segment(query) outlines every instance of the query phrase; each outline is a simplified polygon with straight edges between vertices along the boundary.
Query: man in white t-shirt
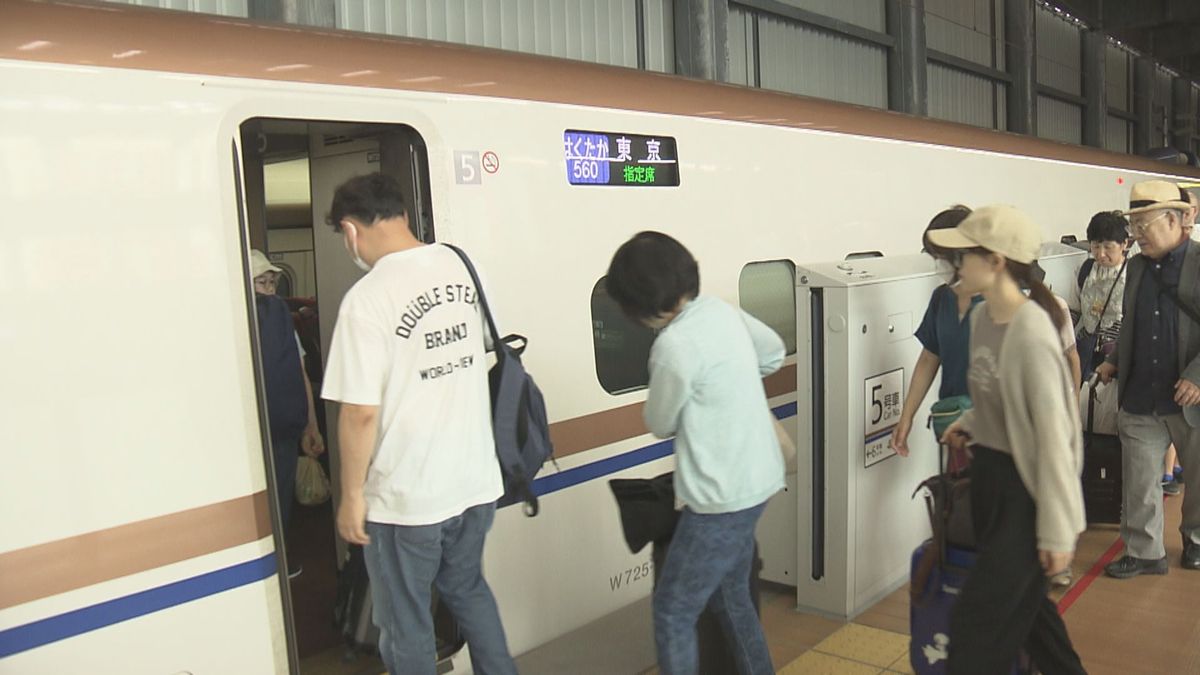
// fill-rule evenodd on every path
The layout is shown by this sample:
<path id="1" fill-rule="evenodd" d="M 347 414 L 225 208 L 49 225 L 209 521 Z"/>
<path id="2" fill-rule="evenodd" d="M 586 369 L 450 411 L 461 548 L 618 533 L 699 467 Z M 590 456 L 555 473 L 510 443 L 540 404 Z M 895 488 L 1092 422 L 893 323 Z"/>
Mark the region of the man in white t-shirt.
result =
<path id="1" fill-rule="evenodd" d="M 335 192 L 328 221 L 342 235 L 349 254 L 368 273 L 347 292 L 339 310 L 321 397 L 340 402 L 338 438 L 341 456 L 341 495 L 337 513 L 338 531 L 347 542 L 364 545 L 383 659 L 391 673 L 435 674 L 436 651 L 431 610 L 431 588 L 435 582 L 441 597 L 456 618 L 469 645 L 474 671 L 487 675 L 516 673 L 495 601 L 481 571 L 482 549 L 503 487 L 492 434 L 483 323 L 469 272 L 451 248 L 423 244 L 412 234 L 400 186 L 393 178 L 377 173 L 348 180 Z"/>

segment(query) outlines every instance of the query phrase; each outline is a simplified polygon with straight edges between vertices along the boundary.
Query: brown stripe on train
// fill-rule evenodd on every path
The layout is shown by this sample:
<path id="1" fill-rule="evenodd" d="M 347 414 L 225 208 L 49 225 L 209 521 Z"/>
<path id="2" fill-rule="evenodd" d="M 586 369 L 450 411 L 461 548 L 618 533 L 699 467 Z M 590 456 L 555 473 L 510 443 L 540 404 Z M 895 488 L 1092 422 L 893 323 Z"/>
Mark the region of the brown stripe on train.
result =
<path id="1" fill-rule="evenodd" d="M 221 502 L 0 554 L 0 610 L 10 607 L 257 541 L 271 534 L 271 519 L 266 491 Z"/>
<path id="2" fill-rule="evenodd" d="M 562 59 L 338 30 L 314 29 L 104 3 L 1 1 L 0 6 L 0 58 L 103 67 L 468 95 L 640 111 L 826 131 L 1050 159 L 1145 172 L 1200 177 L 1200 170 L 1097 149 L 796 95 Z M 696 162 L 713 153 L 698 139 L 692 139 L 688 156 Z M 399 108 L 394 119 L 384 121 L 409 122 Z M 663 120 L 648 122 L 661 133 Z"/>
<path id="3" fill-rule="evenodd" d="M 643 435 L 649 433 L 644 424 L 642 414 L 644 402 L 628 405 L 554 423 L 549 427 L 556 457 L 563 457 Z M 768 399 L 796 391 L 796 365 L 788 365 L 763 380 Z"/>
<path id="4" fill-rule="evenodd" d="M 6 608 L 257 541 L 272 532 L 266 491 L 251 495 L 0 554 L 0 609 Z M 648 434 L 642 419 L 643 402 L 620 407 L 555 423 L 550 428 L 556 456 L 562 457 Z M 768 399 L 795 392 L 796 366 L 788 365 L 763 380 Z"/>

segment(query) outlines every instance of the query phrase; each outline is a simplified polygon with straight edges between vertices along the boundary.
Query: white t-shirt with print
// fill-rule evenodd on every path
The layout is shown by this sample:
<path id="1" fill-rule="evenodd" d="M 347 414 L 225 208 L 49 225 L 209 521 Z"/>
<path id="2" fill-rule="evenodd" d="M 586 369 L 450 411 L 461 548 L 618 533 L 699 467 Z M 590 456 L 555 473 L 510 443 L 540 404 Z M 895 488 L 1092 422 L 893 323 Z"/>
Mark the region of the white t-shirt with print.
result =
<path id="1" fill-rule="evenodd" d="M 368 521 L 409 526 L 436 524 L 461 514 L 466 509 L 498 499 L 504 491 L 494 447 L 484 342 L 484 323 L 471 276 L 455 252 L 445 246 L 431 245 L 385 255 L 345 296 L 339 310 L 322 391 L 323 399 L 361 405 L 379 406 L 379 435 L 364 487 Z"/>

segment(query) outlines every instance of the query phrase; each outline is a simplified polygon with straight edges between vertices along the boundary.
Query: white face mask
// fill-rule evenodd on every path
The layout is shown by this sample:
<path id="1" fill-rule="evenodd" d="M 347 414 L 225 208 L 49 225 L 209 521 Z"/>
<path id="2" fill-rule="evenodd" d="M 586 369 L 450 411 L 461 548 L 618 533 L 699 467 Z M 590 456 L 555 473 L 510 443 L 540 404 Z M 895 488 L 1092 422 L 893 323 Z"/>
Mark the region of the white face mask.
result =
<path id="1" fill-rule="evenodd" d="M 353 261 L 362 271 L 366 272 L 371 270 L 371 266 L 364 261 L 359 254 L 357 244 L 357 231 L 355 226 L 348 222 L 343 222 L 343 227 L 348 233 L 344 238 L 344 244 L 351 256 Z"/>
<path id="2" fill-rule="evenodd" d="M 946 260 L 940 258 L 935 260 L 935 274 L 948 285 L 952 287 L 958 284 L 960 280 L 957 277 L 957 271 L 952 263 Z"/>

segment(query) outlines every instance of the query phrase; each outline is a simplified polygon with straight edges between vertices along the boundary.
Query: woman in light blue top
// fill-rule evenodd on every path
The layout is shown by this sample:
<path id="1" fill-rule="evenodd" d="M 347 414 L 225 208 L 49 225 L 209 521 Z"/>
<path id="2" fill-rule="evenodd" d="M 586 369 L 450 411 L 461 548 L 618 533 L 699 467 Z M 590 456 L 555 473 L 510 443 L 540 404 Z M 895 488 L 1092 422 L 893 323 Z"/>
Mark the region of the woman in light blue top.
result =
<path id="1" fill-rule="evenodd" d="M 697 262 L 679 242 L 659 232 L 642 232 L 618 248 L 606 276 L 606 290 L 630 318 L 661 331 L 651 349 L 649 364 L 650 381 L 644 416 L 648 429 L 658 437 L 676 436 L 675 491 L 684 506 L 654 593 L 653 608 L 659 667 L 665 675 L 689 674 L 697 672 L 696 620 L 707 605 L 719 615 L 741 674 L 773 673 L 771 661 L 749 587 L 756 524 L 769 498 L 784 487 L 784 465 L 761 378 L 779 369 L 786 355 L 782 339 L 762 322 L 716 298 L 700 296 Z"/>

